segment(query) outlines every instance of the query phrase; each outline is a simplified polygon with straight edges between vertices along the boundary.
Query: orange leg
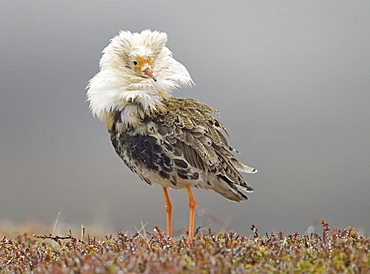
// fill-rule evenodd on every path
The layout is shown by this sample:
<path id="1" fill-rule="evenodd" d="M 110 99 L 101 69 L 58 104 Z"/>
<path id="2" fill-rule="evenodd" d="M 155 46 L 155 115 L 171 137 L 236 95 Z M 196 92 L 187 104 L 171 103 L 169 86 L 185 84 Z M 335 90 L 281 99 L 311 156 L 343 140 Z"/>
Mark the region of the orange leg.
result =
<path id="1" fill-rule="evenodd" d="M 164 195 L 165 203 L 165 207 L 167 214 L 167 236 L 171 237 L 172 239 L 172 205 L 166 188 L 164 187 L 162 187 Z"/>
<path id="2" fill-rule="evenodd" d="M 188 193 L 189 199 L 190 216 L 189 221 L 188 243 L 189 243 L 193 240 L 194 234 L 194 223 L 195 215 L 196 201 L 192 193 L 190 186 L 187 185 L 186 188 Z"/>

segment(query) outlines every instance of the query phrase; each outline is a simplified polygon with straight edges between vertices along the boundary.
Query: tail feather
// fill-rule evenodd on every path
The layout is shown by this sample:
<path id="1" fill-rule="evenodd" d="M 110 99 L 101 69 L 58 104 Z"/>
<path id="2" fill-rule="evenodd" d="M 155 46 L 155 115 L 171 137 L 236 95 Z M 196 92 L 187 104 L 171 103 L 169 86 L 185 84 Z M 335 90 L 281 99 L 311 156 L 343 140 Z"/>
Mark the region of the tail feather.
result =
<path id="1" fill-rule="evenodd" d="M 213 190 L 226 198 L 233 201 L 239 202 L 243 200 L 248 200 L 248 197 L 240 191 L 237 189 L 230 188 L 229 186 L 225 185 L 224 186 L 220 185 L 216 185 L 211 189 Z"/>
<path id="2" fill-rule="evenodd" d="M 248 166 L 242 163 L 235 158 L 232 158 L 230 159 L 235 168 L 240 172 L 246 173 L 253 174 L 257 172 L 257 169 Z"/>

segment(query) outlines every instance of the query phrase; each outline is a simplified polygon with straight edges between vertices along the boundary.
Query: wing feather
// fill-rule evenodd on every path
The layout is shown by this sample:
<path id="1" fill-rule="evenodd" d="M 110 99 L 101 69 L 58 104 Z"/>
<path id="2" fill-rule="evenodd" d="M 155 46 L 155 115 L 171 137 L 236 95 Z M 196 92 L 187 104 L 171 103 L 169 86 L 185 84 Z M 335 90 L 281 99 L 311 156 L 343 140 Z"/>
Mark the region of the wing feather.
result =
<path id="1" fill-rule="evenodd" d="M 183 99 L 172 97 L 162 100 L 162 106 L 157 109 L 157 115 L 155 118 L 158 125 L 158 131 L 167 143 L 172 145 L 177 154 L 181 153 L 188 163 L 195 168 L 208 174 L 214 174 L 217 179 L 227 183 L 233 193 L 226 193 L 224 186 L 215 184 L 214 190 L 228 198 L 234 200 L 246 199 L 245 195 L 241 193 L 238 189 L 246 191 L 254 191 L 247 183 L 239 172 L 255 173 L 256 169 L 246 166 L 235 158 L 230 151 L 235 151 L 229 144 L 223 132 L 227 135 L 227 133 L 224 125 L 211 115 L 219 115 L 218 111 L 193 99 Z"/>

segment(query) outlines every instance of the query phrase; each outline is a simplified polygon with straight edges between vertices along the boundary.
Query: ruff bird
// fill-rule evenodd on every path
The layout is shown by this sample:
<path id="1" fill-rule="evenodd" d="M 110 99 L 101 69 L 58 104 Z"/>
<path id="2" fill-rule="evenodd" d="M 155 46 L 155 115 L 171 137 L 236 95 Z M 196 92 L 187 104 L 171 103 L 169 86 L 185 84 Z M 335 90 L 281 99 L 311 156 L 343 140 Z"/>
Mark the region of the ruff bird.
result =
<path id="1" fill-rule="evenodd" d="M 224 125 L 215 118 L 220 113 L 213 108 L 194 99 L 186 99 L 173 97 L 170 92 L 180 87 L 191 87 L 193 82 L 186 68 L 172 57 L 172 53 L 165 45 L 167 41 L 167 33 L 145 30 L 140 33 L 132 33 L 128 31 L 120 31 L 103 51 L 100 63 L 100 70 L 89 82 L 87 88 L 87 98 L 92 114 L 105 121 L 111 140 L 116 152 L 126 165 L 144 181 L 149 184 L 159 184 L 163 189 L 167 219 L 167 235 L 172 238 L 172 207 L 167 188 L 181 189 L 186 188 L 189 198 L 190 215 L 188 235 L 188 243 L 194 238 L 194 222 L 196 202 L 191 189 L 193 187 L 213 190 L 232 201 L 240 201 L 249 199 L 243 192 L 252 192 L 253 190 L 247 183 L 240 173 L 256 173 L 256 169 L 243 164 L 231 153 L 235 151 L 229 144 L 225 137 L 226 131 Z"/>

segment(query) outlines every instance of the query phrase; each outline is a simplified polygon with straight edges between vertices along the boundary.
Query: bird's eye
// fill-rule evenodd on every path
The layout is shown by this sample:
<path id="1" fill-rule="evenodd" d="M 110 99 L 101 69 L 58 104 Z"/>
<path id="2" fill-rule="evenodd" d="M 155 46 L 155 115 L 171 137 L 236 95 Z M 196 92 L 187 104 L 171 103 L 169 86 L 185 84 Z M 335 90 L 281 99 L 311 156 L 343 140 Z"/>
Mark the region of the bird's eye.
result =
<path id="1" fill-rule="evenodd" d="M 135 66 L 139 64 L 139 62 L 135 60 L 134 59 L 133 63 Z"/>

